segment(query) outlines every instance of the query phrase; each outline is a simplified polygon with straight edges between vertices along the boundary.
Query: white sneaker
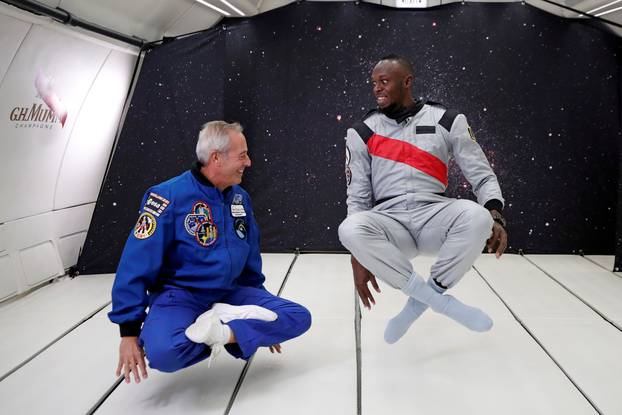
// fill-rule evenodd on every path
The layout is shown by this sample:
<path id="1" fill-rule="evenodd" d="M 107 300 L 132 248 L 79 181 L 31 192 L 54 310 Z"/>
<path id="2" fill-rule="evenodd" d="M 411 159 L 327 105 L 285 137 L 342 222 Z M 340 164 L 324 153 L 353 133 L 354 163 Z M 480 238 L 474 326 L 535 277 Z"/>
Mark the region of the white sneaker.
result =
<path id="1" fill-rule="evenodd" d="M 192 341 L 196 343 L 204 343 L 211 347 L 211 353 L 208 359 L 208 369 L 222 350 L 224 346 L 228 342 L 231 331 L 222 323 L 218 315 L 211 310 L 208 311 L 199 316 L 195 322 L 188 327 L 185 331 L 186 336 Z"/>
<path id="2" fill-rule="evenodd" d="M 185 331 L 186 336 L 192 341 L 196 343 L 204 343 L 210 346 L 218 344 L 223 345 L 229 340 L 225 336 L 226 329 L 224 327 L 218 315 L 213 312 L 213 310 L 208 310 L 196 319 L 196 321 L 188 327 Z"/>
<path id="3" fill-rule="evenodd" d="M 222 303 L 215 303 L 212 307 L 210 311 L 212 311 L 219 316 L 220 320 L 224 323 L 228 323 L 229 321 L 241 319 L 255 319 L 265 321 L 273 321 L 277 319 L 277 314 L 266 308 L 254 305 L 233 306 L 233 305 Z M 203 316 L 202 314 L 199 319 Z"/>

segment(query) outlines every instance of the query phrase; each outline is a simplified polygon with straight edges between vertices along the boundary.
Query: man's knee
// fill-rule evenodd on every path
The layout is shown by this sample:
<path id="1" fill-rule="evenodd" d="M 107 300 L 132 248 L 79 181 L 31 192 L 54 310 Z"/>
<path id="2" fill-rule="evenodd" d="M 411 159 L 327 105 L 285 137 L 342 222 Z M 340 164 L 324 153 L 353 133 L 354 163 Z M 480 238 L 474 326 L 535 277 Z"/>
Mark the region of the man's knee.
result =
<path id="1" fill-rule="evenodd" d="M 479 235 L 488 239 L 491 233 L 493 222 L 492 216 L 488 210 L 480 205 L 472 203 L 468 210 L 468 214 L 467 215 L 470 227 L 471 227 L 474 234 Z"/>
<path id="2" fill-rule="evenodd" d="M 176 347 L 172 344 L 159 344 L 155 343 L 145 344 L 145 354 L 151 368 L 164 372 L 174 372 L 183 368 L 184 364 L 179 347 Z"/>
<path id="3" fill-rule="evenodd" d="M 293 302 L 284 310 L 280 310 L 278 313 L 280 318 L 286 318 L 290 321 L 288 325 L 293 330 L 290 334 L 294 337 L 300 336 L 304 333 L 311 327 L 312 321 L 311 312 L 303 306 Z"/>
<path id="4" fill-rule="evenodd" d="M 362 235 L 365 233 L 368 226 L 368 220 L 363 211 L 349 216 L 339 225 L 338 232 L 339 238 L 343 246 L 349 249 L 352 245 L 357 243 Z"/>
<path id="5" fill-rule="evenodd" d="M 302 306 L 300 306 L 301 310 L 298 313 L 298 324 L 300 332 L 299 336 L 300 335 L 307 331 L 311 326 L 312 322 L 312 318 L 311 314 L 308 309 Z"/>

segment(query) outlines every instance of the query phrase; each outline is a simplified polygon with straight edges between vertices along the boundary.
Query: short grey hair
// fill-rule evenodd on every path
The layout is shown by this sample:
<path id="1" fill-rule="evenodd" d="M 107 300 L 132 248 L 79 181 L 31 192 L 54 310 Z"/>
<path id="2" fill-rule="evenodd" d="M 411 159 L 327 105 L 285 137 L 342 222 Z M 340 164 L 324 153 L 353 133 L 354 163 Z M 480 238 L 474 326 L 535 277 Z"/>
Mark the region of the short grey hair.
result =
<path id="1" fill-rule="evenodd" d="M 229 131 L 232 130 L 241 133 L 244 129 L 238 122 L 228 123 L 224 121 L 217 120 L 208 122 L 203 125 L 199 133 L 198 141 L 196 147 L 196 153 L 198 160 L 204 165 L 206 166 L 212 153 L 217 152 L 225 153 L 229 150 L 230 146 Z"/>

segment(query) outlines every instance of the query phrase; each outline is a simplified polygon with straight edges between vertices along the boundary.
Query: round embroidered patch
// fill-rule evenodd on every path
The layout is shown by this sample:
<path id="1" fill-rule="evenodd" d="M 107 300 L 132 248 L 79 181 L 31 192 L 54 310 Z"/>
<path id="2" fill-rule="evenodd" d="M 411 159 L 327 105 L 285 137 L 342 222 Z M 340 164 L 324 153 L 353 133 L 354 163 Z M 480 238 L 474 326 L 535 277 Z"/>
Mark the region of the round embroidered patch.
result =
<path id="1" fill-rule="evenodd" d="M 208 220 L 206 216 L 202 214 L 196 214 L 192 213 L 185 216 L 184 225 L 186 231 L 192 236 L 196 236 L 196 230 L 201 222 Z"/>
<path id="2" fill-rule="evenodd" d="M 157 223 L 155 218 L 152 214 L 147 212 L 143 212 L 139 217 L 134 229 L 134 236 L 139 239 L 145 239 L 153 235 L 156 229 Z"/>
<path id="3" fill-rule="evenodd" d="M 195 233 L 195 237 L 198 243 L 203 246 L 206 247 L 214 244 L 217 238 L 217 228 L 215 224 L 211 222 L 204 221 L 199 223 L 196 229 Z"/>

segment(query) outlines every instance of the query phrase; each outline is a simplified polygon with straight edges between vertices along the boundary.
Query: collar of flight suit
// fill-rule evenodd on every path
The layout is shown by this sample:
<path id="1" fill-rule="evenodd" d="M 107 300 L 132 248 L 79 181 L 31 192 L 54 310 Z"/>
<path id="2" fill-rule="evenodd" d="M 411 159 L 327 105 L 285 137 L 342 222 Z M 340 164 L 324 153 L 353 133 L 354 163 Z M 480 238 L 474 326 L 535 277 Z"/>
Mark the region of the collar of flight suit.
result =
<path id="1" fill-rule="evenodd" d="M 409 117 L 416 115 L 423 107 L 426 101 L 421 100 L 417 100 L 410 106 L 401 108 L 389 111 L 379 111 L 389 118 L 395 120 L 398 124 L 401 123 Z"/>
<path id="2" fill-rule="evenodd" d="M 215 186 L 202 174 L 200 170 L 202 166 L 203 166 L 201 162 L 197 160 L 192 164 L 191 169 L 191 173 L 196 180 L 201 184 L 215 189 Z M 227 195 L 232 188 L 233 187 L 229 186 L 222 191 L 222 195 Z"/>

